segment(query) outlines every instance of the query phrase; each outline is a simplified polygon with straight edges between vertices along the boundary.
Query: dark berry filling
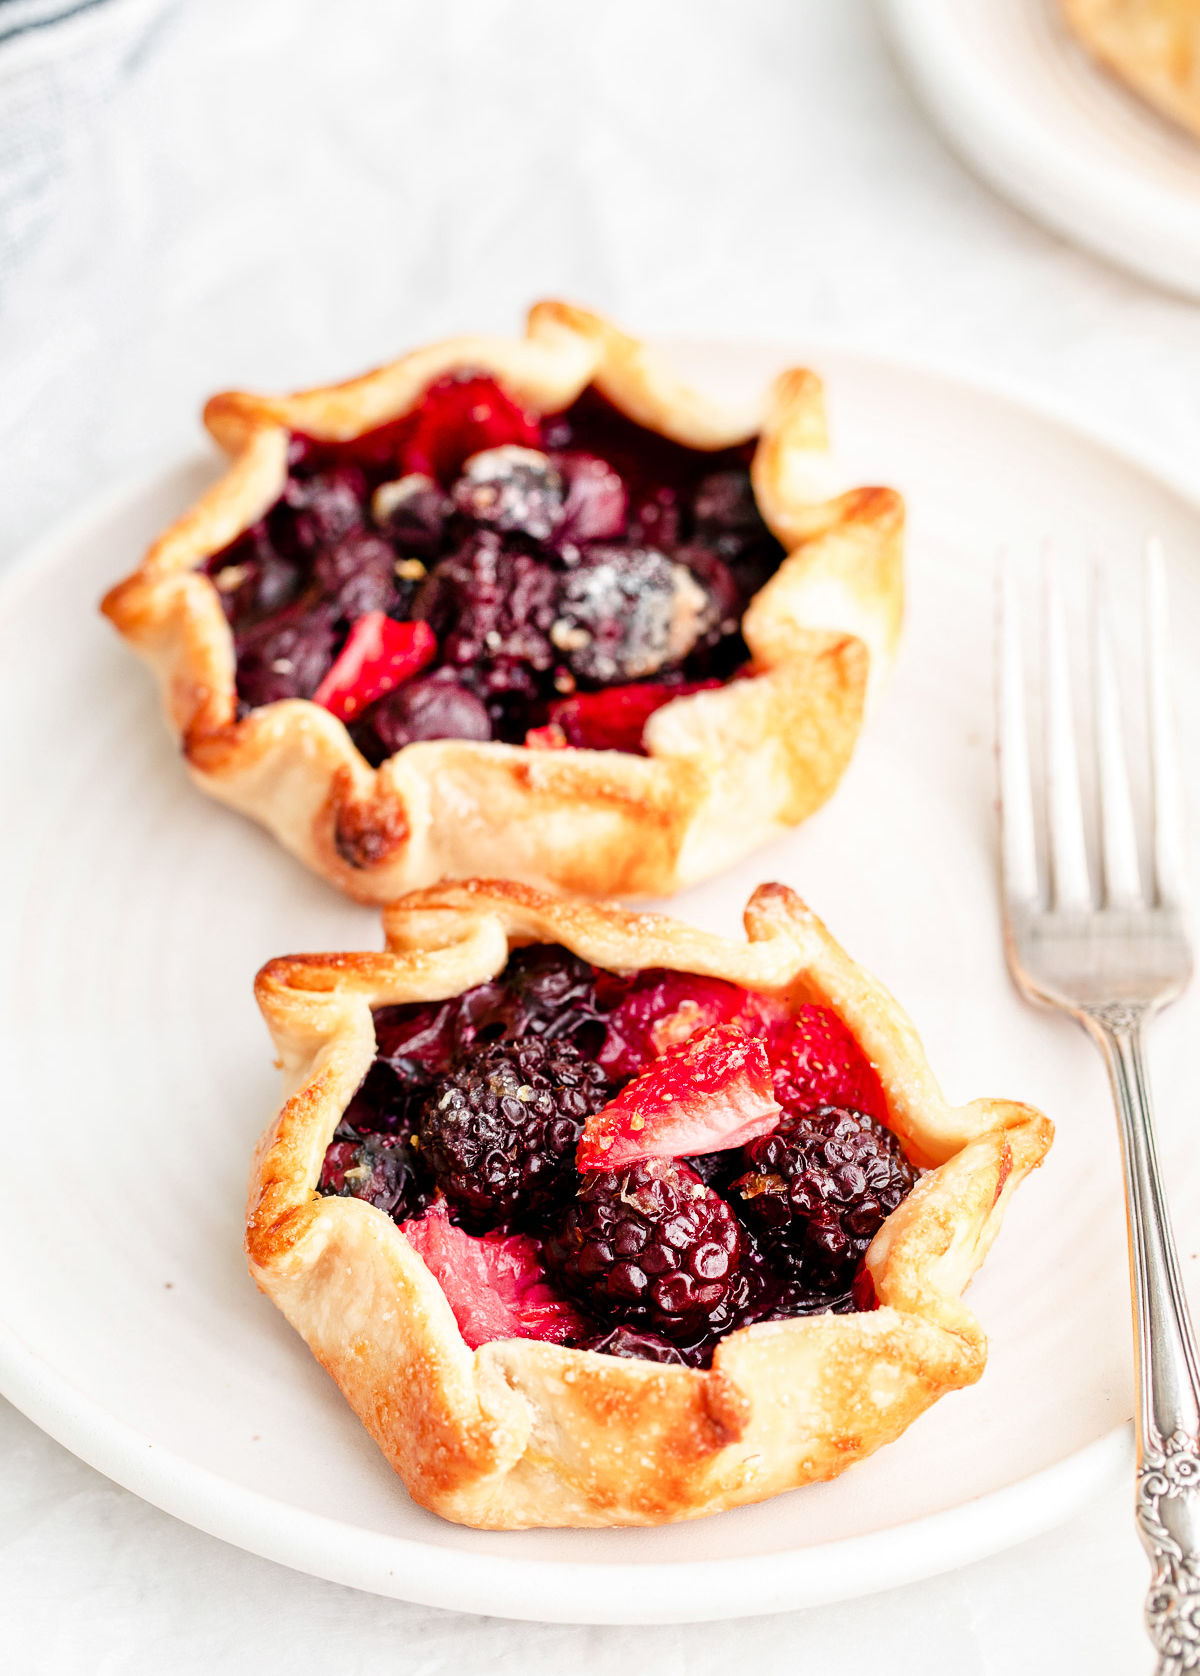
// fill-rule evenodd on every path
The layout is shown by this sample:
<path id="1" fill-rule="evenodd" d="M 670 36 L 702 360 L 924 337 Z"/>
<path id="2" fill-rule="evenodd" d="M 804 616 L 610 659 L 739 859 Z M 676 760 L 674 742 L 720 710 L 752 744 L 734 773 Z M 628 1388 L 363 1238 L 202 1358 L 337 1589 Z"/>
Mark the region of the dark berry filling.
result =
<path id="1" fill-rule="evenodd" d="M 881 1225 L 916 1183 L 916 1172 L 904 1156 L 894 1135 L 865 1113 L 825 1106 L 806 1112 L 785 1112 L 774 1132 L 750 1142 L 744 1151 L 750 1170 L 733 1183 L 731 1197 L 746 1222 L 758 1232 L 762 1246 L 781 1271 L 812 1291 L 829 1291 L 851 1287 L 861 1259 Z"/>
<path id="2" fill-rule="evenodd" d="M 587 1117 L 605 1106 L 611 1088 L 601 1068 L 568 1041 L 534 1036 L 477 1045 L 436 1083 L 425 1104 L 419 1126 L 420 1150 L 434 1181 L 463 1225 L 480 1231 L 525 1222 L 556 1205 L 573 1173 L 574 1154 Z"/>
<path id="3" fill-rule="evenodd" d="M 463 372 L 435 382 L 412 414 L 343 444 L 293 435 L 284 493 L 260 521 L 207 563 L 235 637 L 239 713 L 287 698 L 315 699 L 345 720 L 359 749 L 375 765 L 408 743 L 444 738 L 641 751 L 645 721 L 669 699 L 730 678 L 747 660 L 738 625 L 746 605 L 784 557 L 755 505 L 748 472 L 752 446 L 708 452 L 686 448 L 632 423 L 590 388 L 566 411 L 542 418 L 527 412 L 489 377 Z M 398 658 L 396 680 L 377 680 L 380 658 L 363 660 L 353 636 L 364 621 L 425 624 L 436 642 L 418 658 Z"/>
<path id="4" fill-rule="evenodd" d="M 743 1251 L 741 1230 L 733 1209 L 682 1160 L 652 1159 L 617 1172 L 592 1171 L 586 1175 L 544 1248 L 546 1263 L 568 1291 L 603 1322 L 644 1326 L 673 1343 L 691 1344 L 709 1334 L 715 1314 L 730 1305 Z"/>
<path id="5" fill-rule="evenodd" d="M 755 1322 L 876 1307 L 863 1257 L 875 1234 L 919 1178 L 886 1124 L 886 1099 L 873 1068 L 837 1014 L 816 1005 L 797 1009 L 718 980 L 657 969 L 622 976 L 592 966 L 558 946 L 537 945 L 514 952 L 501 975 L 450 1000 L 379 1008 L 374 1014 L 377 1054 L 326 1151 L 319 1192 L 364 1199 L 399 1223 L 441 1284 L 468 1344 L 520 1335 L 636 1359 L 706 1366 L 723 1335 Z M 593 1167 L 594 1133 L 618 1134 L 628 1164 Z M 657 1143 L 638 1145 L 638 1127 L 654 1121 L 655 1099 L 670 1115 Z"/>

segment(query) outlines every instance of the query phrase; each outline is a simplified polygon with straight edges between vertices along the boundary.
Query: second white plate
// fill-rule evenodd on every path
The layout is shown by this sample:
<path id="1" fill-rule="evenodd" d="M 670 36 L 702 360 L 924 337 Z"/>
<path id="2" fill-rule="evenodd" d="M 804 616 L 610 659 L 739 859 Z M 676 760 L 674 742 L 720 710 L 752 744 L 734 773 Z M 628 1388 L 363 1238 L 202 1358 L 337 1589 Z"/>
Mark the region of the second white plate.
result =
<path id="1" fill-rule="evenodd" d="M 191 788 L 163 728 L 148 678 L 95 612 L 95 599 L 212 472 L 208 462 L 182 467 L 54 537 L 0 593 L 0 777 L 11 793 L 0 837 L 0 1043 L 6 1096 L 4 1217 L 0 1217 L 0 1389 L 68 1447 L 148 1499 L 223 1538 L 327 1578 L 444 1607 L 518 1617 L 609 1622 L 721 1618 L 777 1610 L 894 1585 L 1005 1546 L 1066 1515 L 1128 1460 L 1129 1318 L 1117 1156 L 1101 1063 L 1079 1032 L 1018 1002 L 1004 972 L 993 885 L 990 735 L 991 556 L 1001 539 L 1032 554 L 1043 531 L 1057 532 L 1068 555 L 1098 544 L 1125 560 L 1153 526 L 1173 556 L 1173 616 L 1181 649 L 1200 639 L 1200 512 L 1150 471 L 1041 412 L 934 376 L 843 354 L 811 353 L 828 381 L 834 433 L 848 482 L 893 482 L 910 496 L 909 617 L 900 661 L 839 796 L 807 826 L 674 906 L 683 917 L 732 934 L 753 884 L 774 877 L 799 887 L 855 955 L 885 978 L 913 1014 L 951 1098 L 1007 1094 L 1043 1105 L 1060 1127 L 1047 1167 L 1023 1189 L 971 1297 L 992 1341 L 983 1382 L 940 1403 L 897 1443 L 836 1482 L 690 1525 L 646 1531 L 481 1533 L 449 1526 L 414 1507 L 310 1353 L 247 1279 L 241 1252 L 242 1194 L 253 1144 L 278 1095 L 268 1042 L 249 993 L 259 963 L 288 950 L 379 946 L 377 915 L 342 901 L 253 829 Z M 1170 1179 L 1189 1278 L 1200 1242 L 1200 1159 L 1191 1145 L 1200 990 L 1166 1016 L 1152 1044 Z M 796 352 L 711 345 L 688 355 L 686 369 L 708 385 L 744 385 L 783 366 Z M 1185 762 L 1200 764 L 1200 665 L 1178 658 Z"/>
<path id="2" fill-rule="evenodd" d="M 1088 58 L 1068 32 L 1054 0 L 880 0 L 896 49 L 939 128 L 981 176 L 1058 232 L 1114 262 L 1171 289 L 1200 298 L 1200 142 L 1159 115 Z"/>

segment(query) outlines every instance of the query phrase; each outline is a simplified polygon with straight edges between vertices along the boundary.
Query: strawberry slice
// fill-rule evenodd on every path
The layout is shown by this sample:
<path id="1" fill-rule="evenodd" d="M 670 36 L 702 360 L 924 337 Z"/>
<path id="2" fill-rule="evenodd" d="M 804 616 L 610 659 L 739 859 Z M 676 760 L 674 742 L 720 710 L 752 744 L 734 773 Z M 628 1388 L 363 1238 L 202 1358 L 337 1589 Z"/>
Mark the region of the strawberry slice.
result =
<path id="1" fill-rule="evenodd" d="M 887 1124 L 887 1104 L 878 1075 L 838 1013 L 815 1004 L 800 1007 L 789 1023 L 775 1034 L 771 1054 L 775 1096 L 788 1111 L 805 1112 L 821 1106 L 848 1108 Z"/>
<path id="2" fill-rule="evenodd" d="M 576 1310 L 547 1279 L 538 1242 L 526 1235 L 470 1235 L 450 1222 L 446 1202 L 440 1199 L 420 1218 L 403 1222 L 400 1227 L 444 1291 L 465 1342 L 472 1349 L 493 1340 L 517 1337 L 562 1344 L 574 1342 L 586 1335 L 587 1325 Z"/>
<path id="3" fill-rule="evenodd" d="M 687 1157 L 739 1147 L 774 1128 L 780 1107 L 772 1092 L 771 1072 L 764 1045 L 734 1024 L 716 1025 L 663 1053 L 625 1087 L 615 1099 L 587 1121 L 576 1155 L 579 1169 L 618 1169 L 649 1158 Z"/>
<path id="4" fill-rule="evenodd" d="M 646 969 L 635 978 L 608 1013 L 605 1038 L 596 1058 L 614 1080 L 628 1078 L 668 1049 L 717 1024 L 735 1023 L 752 1036 L 763 1037 L 786 1025 L 788 1016 L 785 1004 L 719 979 L 659 969 Z"/>
<path id="5" fill-rule="evenodd" d="M 641 683 L 612 687 L 597 692 L 581 693 L 554 702 L 549 709 L 550 725 L 560 730 L 563 743 L 572 747 L 641 753 L 643 732 L 650 715 L 671 700 L 722 685 L 721 681 L 710 679 L 691 683 Z M 535 730 L 540 736 L 548 730 Z M 538 743 L 527 738 L 526 743 Z"/>
<path id="6" fill-rule="evenodd" d="M 464 460 L 475 453 L 511 443 L 540 449 L 542 438 L 539 418 L 519 406 L 493 379 L 481 374 L 451 374 L 429 386 L 416 413 L 411 431 L 401 445 L 401 466 L 405 473 L 420 472 L 447 484 L 457 476 Z"/>
<path id="7" fill-rule="evenodd" d="M 314 701 L 345 722 L 357 717 L 367 706 L 410 679 L 432 659 L 437 649 L 436 637 L 424 621 L 396 622 L 380 610 L 366 614 L 354 623 L 344 647 L 312 696 Z"/>
<path id="8" fill-rule="evenodd" d="M 561 728 L 557 724 L 551 723 L 542 727 L 528 730 L 524 740 L 525 747 L 533 750 L 546 751 L 566 749 L 567 741 Z"/>

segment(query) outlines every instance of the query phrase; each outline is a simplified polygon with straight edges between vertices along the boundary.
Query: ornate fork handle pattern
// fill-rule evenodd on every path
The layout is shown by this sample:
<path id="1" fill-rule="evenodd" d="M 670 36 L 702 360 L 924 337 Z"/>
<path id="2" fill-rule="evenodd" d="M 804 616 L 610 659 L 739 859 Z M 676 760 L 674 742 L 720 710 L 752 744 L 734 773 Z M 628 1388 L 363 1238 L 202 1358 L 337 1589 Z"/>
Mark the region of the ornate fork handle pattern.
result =
<path id="1" fill-rule="evenodd" d="M 1142 1051 L 1142 1026 L 1149 1008 L 1123 1002 L 1088 1010 L 1085 1020 L 1104 1049 L 1116 1100 L 1123 1153 L 1136 1324 L 1135 1353 L 1139 1394 L 1137 1431 L 1138 1463 L 1136 1514 L 1139 1532 L 1154 1570 L 1146 1605 L 1146 1622 L 1158 1655 L 1157 1676 L 1176 1676 L 1200 1670 L 1200 1382 L 1195 1341 L 1181 1279 L 1157 1155 L 1150 1097 Z"/>

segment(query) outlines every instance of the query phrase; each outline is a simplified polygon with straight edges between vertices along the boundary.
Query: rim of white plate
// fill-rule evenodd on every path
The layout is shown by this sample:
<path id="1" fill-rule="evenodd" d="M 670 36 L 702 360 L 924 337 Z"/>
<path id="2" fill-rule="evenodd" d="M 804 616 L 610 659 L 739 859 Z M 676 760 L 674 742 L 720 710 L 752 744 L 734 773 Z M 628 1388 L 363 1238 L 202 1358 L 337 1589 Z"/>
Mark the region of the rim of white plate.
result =
<path id="1" fill-rule="evenodd" d="M 691 1562 L 597 1564 L 454 1552 L 452 1565 L 444 1549 L 409 1538 L 386 1536 L 283 1503 L 158 1448 L 34 1354 L 0 1316 L 0 1394 L 73 1454 L 151 1504 L 212 1536 L 302 1572 L 374 1593 L 446 1609 L 536 1621 L 638 1624 L 727 1618 L 753 1616 L 827 1603 L 912 1582 L 982 1559 L 1061 1523 L 1133 1466 L 1132 1431 L 1128 1422 L 1039 1472 L 942 1512 L 861 1536 L 787 1552 Z M 1021 381 L 999 376 L 962 376 L 932 360 L 877 353 L 831 337 L 806 340 L 799 348 L 771 340 L 729 336 L 658 339 L 669 352 L 720 346 L 789 358 L 836 359 L 899 370 L 1016 408 L 1033 419 L 1051 423 L 1116 456 L 1200 512 L 1200 486 L 1132 437 Z M 171 461 L 101 495 L 17 556 L 0 579 L 0 609 L 90 526 L 151 492 L 167 475 L 197 461 L 195 456 Z M 553 1596 L 538 1594 L 536 1611 L 512 1595 L 514 1579 L 528 1570 L 553 1578 Z"/>
<path id="2" fill-rule="evenodd" d="M 964 48 L 942 27 L 943 0 L 877 0 L 890 38 L 931 119 L 951 146 L 983 180 L 1052 229 L 1122 269 L 1184 296 L 1200 298 L 1200 217 L 1148 167 L 1137 166 L 1132 158 L 1125 170 L 1105 170 L 1101 157 L 1092 157 L 1077 136 L 1044 120 L 1041 106 L 1026 107 L 984 57 Z M 1119 95 L 1143 128 L 1171 133 L 1167 120 L 1115 82 L 1106 86 L 1105 71 L 1088 63 L 1095 78 L 1095 120 L 1099 123 L 1104 102 Z M 1083 53 L 1068 40 L 1063 45 L 1071 53 Z M 1084 105 L 1091 106 L 1086 90 L 1081 87 Z"/>

